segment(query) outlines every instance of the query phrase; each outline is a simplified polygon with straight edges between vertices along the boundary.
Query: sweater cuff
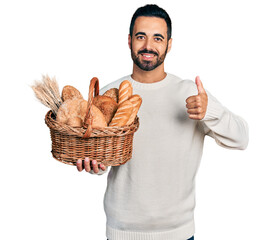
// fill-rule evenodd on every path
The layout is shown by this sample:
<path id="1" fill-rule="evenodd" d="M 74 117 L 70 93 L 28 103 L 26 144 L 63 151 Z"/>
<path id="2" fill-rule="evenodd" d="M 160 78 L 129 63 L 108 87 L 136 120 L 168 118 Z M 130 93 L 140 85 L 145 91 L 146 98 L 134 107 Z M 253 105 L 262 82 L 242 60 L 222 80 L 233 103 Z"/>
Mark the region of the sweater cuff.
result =
<path id="1" fill-rule="evenodd" d="M 216 98 L 212 96 L 209 92 L 206 91 L 208 98 L 208 102 L 207 109 L 206 113 L 204 117 L 201 121 L 207 121 L 220 119 L 223 114 L 223 113 L 225 110 L 225 108 L 220 104 Z"/>

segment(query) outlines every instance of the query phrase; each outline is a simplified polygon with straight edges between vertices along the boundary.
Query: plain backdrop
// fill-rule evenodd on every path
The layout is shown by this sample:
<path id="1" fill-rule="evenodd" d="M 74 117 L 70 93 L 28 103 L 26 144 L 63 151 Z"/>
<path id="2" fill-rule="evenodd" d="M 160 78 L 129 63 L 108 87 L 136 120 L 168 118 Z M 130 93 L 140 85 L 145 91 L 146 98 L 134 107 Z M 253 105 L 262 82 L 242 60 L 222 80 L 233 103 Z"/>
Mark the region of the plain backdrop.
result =
<path id="1" fill-rule="evenodd" d="M 246 151 L 230 150 L 219 147 L 212 138 L 206 137 L 203 156 L 197 177 L 195 220 L 196 224 L 196 240 L 269 239 L 276 239 L 275 226 L 276 207 L 275 182 L 276 184 L 275 129 L 275 85 L 276 47 L 275 25 L 276 19 L 274 1 L 235 0 L 229 1 L 214 0 L 186 1 L 76 1 L 0 1 L 0 42 L 1 154 L 0 182 L 1 186 L 0 209 L 1 228 L 0 239 L 56 240 L 60 239 L 105 240 L 105 226 L 106 220 L 103 208 L 103 197 L 105 192 L 107 175 L 98 176 L 83 172 L 78 172 L 75 167 L 63 164 L 52 158 L 49 130 L 43 120 L 48 109 L 36 99 L 30 86 L 45 74 L 56 78 L 61 89 L 64 85 L 74 85 L 87 98 L 90 79 L 95 76 L 99 78 L 101 87 L 123 76 L 132 73 L 132 62 L 127 42 L 130 19 L 137 8 L 147 3 L 155 3 L 167 10 L 171 17 L 173 25 L 172 37 L 173 41 L 172 49 L 165 61 L 165 70 L 182 78 L 194 80 L 199 75 L 205 87 L 227 108 L 247 121 L 250 129 L 250 142 Z"/>

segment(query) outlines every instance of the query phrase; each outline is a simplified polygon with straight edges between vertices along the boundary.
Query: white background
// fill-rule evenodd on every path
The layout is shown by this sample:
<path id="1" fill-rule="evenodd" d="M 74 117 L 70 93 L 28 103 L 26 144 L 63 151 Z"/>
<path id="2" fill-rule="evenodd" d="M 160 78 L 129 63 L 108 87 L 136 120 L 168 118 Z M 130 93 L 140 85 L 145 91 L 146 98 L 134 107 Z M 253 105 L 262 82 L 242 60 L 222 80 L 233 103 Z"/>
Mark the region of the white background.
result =
<path id="1" fill-rule="evenodd" d="M 100 80 L 100 87 L 132 72 L 132 62 L 127 42 L 129 24 L 133 13 L 138 7 L 151 2 L 143 1 L 13 1 L 0 2 L 0 37 L 1 123 L 1 198 L 0 211 L 1 225 L 0 238 L 5 240 L 14 239 L 60 239 L 105 240 L 105 214 L 103 208 L 103 198 L 105 190 L 107 174 L 99 176 L 77 171 L 74 167 L 60 163 L 52 158 L 49 129 L 44 123 L 44 117 L 48 109 L 37 101 L 30 87 L 37 80 L 41 80 L 42 74 L 47 74 L 51 77 L 55 76 L 61 88 L 68 84 L 75 86 L 87 97 L 90 78 L 97 76 Z M 179 76 L 184 79 L 193 79 L 199 74 L 205 87 L 227 108 L 246 119 L 250 128 L 250 143 L 245 151 L 233 151 L 220 148 L 212 138 L 206 137 L 204 152 L 197 178 L 197 203 L 195 212 L 196 230 L 196 240 L 265 239 L 276 239 L 275 226 L 276 219 L 275 170 L 276 166 L 275 149 L 275 68 L 276 64 L 275 7 L 272 0 L 255 1 L 238 0 L 226 1 L 154 1 L 168 11 L 173 23 L 173 47 L 166 60 L 166 71 Z"/>

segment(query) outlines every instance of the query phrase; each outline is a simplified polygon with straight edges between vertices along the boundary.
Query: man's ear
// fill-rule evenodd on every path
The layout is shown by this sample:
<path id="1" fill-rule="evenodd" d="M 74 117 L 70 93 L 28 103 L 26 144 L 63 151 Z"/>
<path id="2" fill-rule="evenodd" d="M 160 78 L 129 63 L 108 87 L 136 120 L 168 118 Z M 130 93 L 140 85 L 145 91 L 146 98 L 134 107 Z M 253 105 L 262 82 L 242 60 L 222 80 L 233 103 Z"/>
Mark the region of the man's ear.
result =
<path id="1" fill-rule="evenodd" d="M 168 42 L 168 48 L 167 53 L 170 52 L 172 45 L 172 38 L 170 38 Z"/>
<path id="2" fill-rule="evenodd" d="M 131 48 L 131 37 L 129 33 L 128 38 L 128 43 L 130 50 Z"/>

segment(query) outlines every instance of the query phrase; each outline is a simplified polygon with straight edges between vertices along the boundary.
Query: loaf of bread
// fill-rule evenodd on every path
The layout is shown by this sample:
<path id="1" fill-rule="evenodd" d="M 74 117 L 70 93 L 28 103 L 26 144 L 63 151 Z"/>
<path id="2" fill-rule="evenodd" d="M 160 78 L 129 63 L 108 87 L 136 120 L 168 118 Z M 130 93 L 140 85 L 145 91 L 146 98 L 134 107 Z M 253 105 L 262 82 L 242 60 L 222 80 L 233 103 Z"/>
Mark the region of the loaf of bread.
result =
<path id="1" fill-rule="evenodd" d="M 72 99 L 68 99 L 62 103 L 62 104 L 58 110 L 56 120 L 59 122 L 67 124 L 74 127 L 82 127 L 82 124 L 86 113 L 87 105 L 87 101 L 83 99 L 78 98 L 74 98 Z M 80 119 L 75 119 L 78 118 Z"/>
<path id="2" fill-rule="evenodd" d="M 106 123 L 109 124 L 111 120 L 114 116 L 116 111 L 117 111 L 118 106 L 117 102 L 113 99 L 111 97 L 98 95 L 99 96 L 94 97 L 93 102 L 94 105 L 99 108 L 105 117 Z"/>
<path id="3" fill-rule="evenodd" d="M 83 123 L 83 120 L 79 117 L 73 117 L 69 118 L 66 124 L 73 127 L 82 127 Z"/>
<path id="4" fill-rule="evenodd" d="M 119 97 L 119 89 L 117 88 L 112 88 L 108 90 L 103 94 L 103 96 L 107 96 L 112 98 L 112 100 L 113 98 L 115 102 L 118 103 Z"/>
<path id="5" fill-rule="evenodd" d="M 99 108 L 97 108 L 93 103 L 92 106 L 92 128 L 102 128 L 107 127 L 107 122 L 106 122 L 104 114 L 103 114 Z"/>
<path id="6" fill-rule="evenodd" d="M 132 124 L 135 118 L 142 103 L 142 99 L 138 94 L 134 94 L 136 95 L 132 95 L 128 100 L 133 104 L 133 110 L 129 119 L 126 124 L 127 125 L 128 125 Z"/>
<path id="7" fill-rule="evenodd" d="M 117 110 L 109 125 L 110 126 L 122 126 L 126 125 L 126 124 L 130 117 L 132 113 L 133 109 L 133 105 L 129 100 L 125 100 L 124 102 L 119 105 Z"/>
<path id="8" fill-rule="evenodd" d="M 81 93 L 74 87 L 69 85 L 65 85 L 67 86 L 64 86 L 62 92 L 61 97 L 63 101 L 67 101 L 65 100 L 76 98 L 83 99 L 83 97 Z"/>
<path id="9" fill-rule="evenodd" d="M 119 98 L 118 103 L 119 105 L 130 98 L 131 97 L 133 93 L 133 89 L 131 84 L 128 80 L 124 80 L 123 83 L 122 81 L 119 87 Z"/>

